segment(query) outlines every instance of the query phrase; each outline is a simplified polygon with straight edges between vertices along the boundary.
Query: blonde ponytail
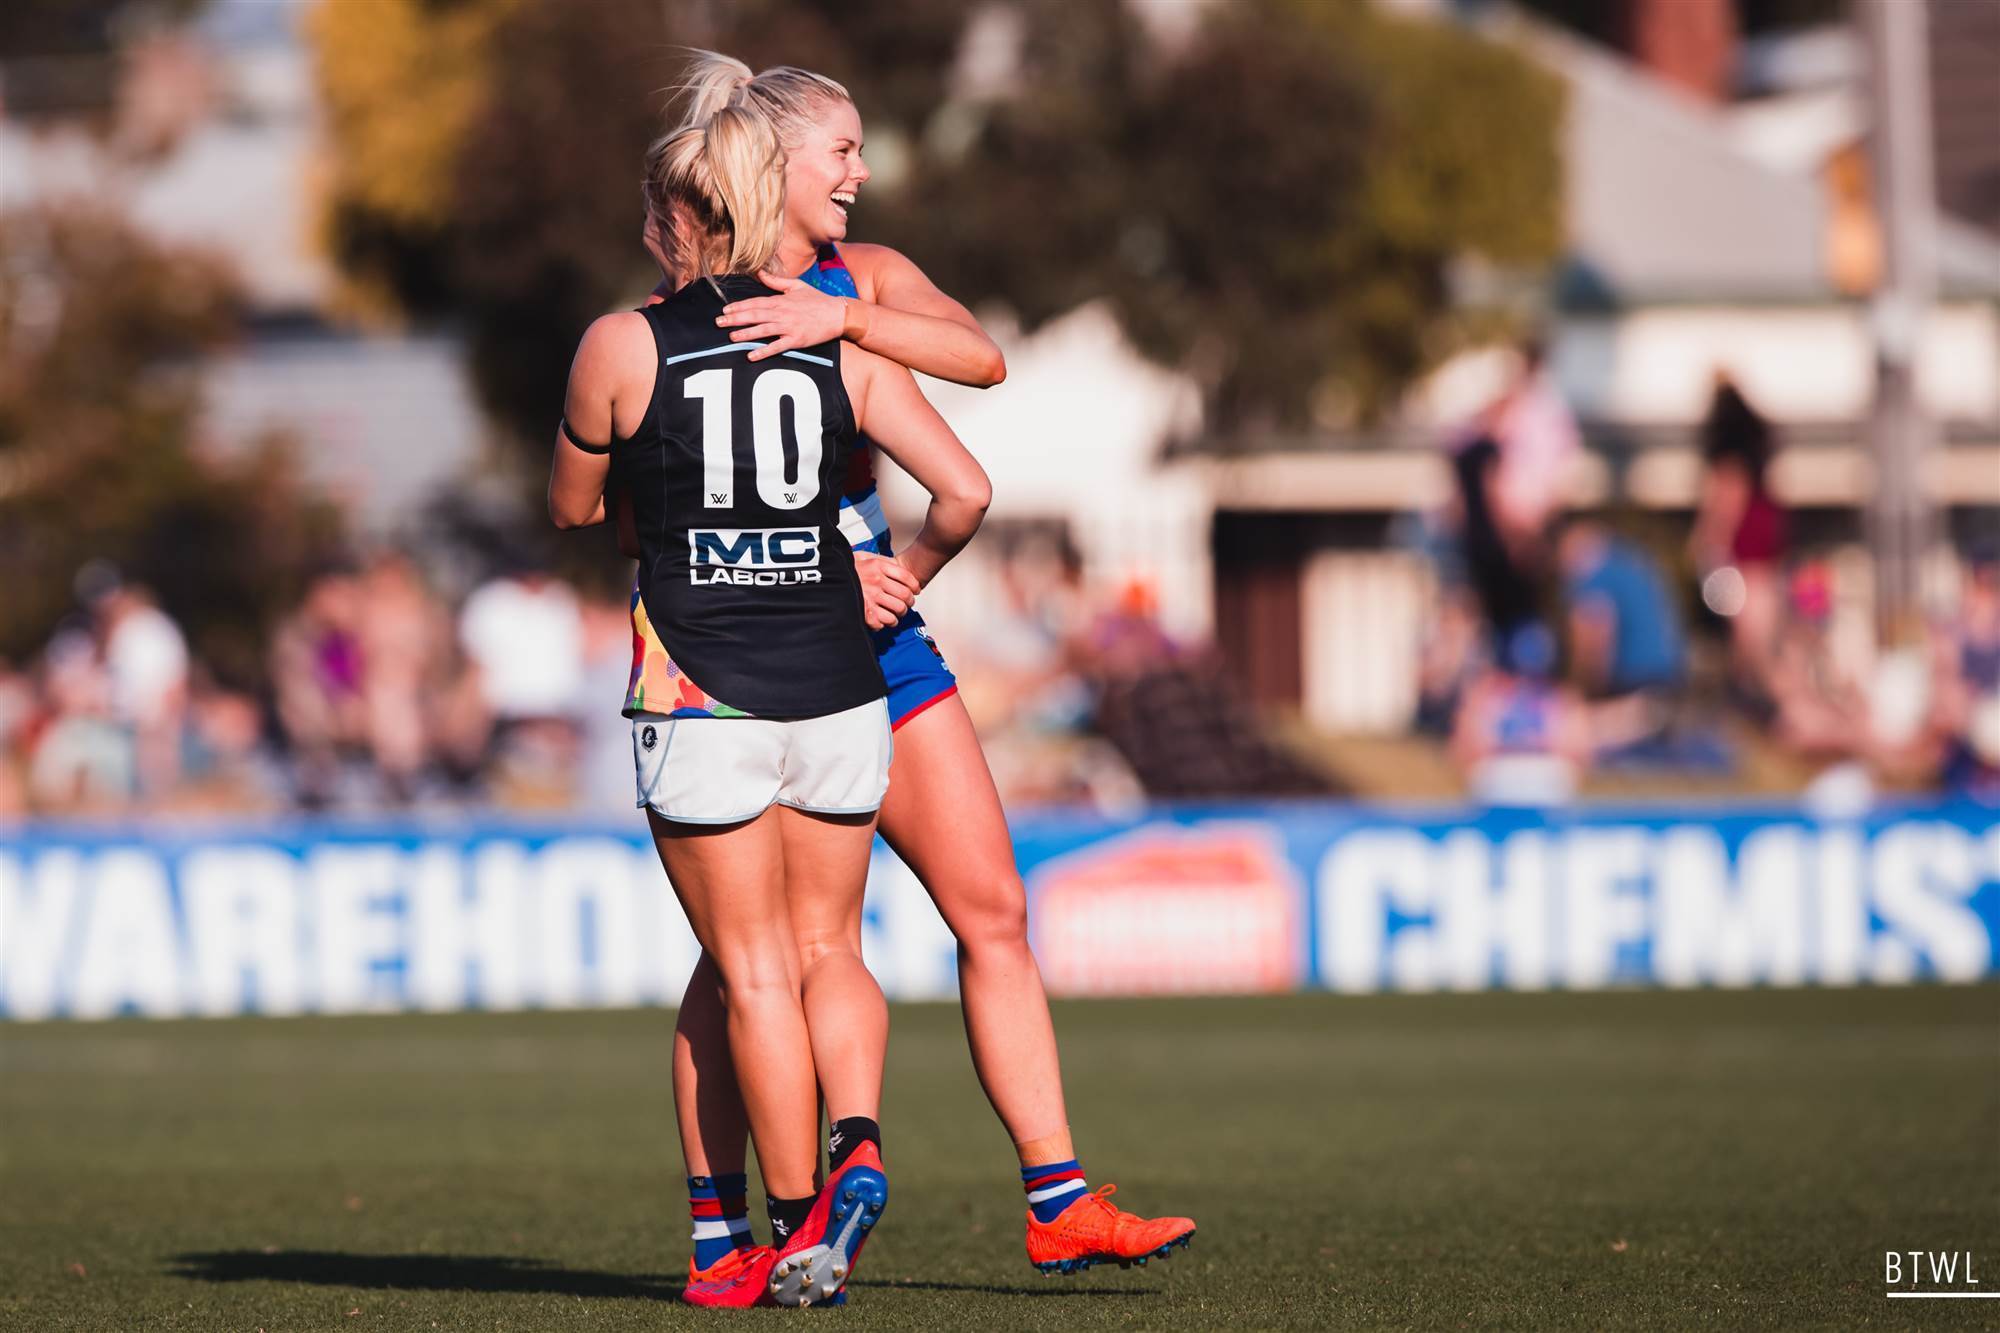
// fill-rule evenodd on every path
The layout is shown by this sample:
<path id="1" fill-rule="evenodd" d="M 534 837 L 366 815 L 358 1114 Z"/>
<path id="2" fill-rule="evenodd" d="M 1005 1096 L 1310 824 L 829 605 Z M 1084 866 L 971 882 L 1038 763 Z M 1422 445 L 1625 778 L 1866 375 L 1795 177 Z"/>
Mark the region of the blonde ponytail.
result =
<path id="1" fill-rule="evenodd" d="M 754 74 L 745 63 L 717 52 L 696 49 L 675 90 L 680 96 L 675 126 L 648 148 L 644 189 L 648 209 L 682 281 L 710 273 L 757 273 L 771 264 L 784 234 L 784 153 L 799 144 L 828 105 L 852 101 L 844 85 L 818 74 L 786 65 Z"/>
<path id="2" fill-rule="evenodd" d="M 783 237 L 785 213 L 784 153 L 771 120 L 754 107 L 730 106 L 711 116 L 704 129 L 704 147 L 716 194 L 730 225 L 729 273 L 756 273 L 771 265 Z"/>
<path id="3" fill-rule="evenodd" d="M 701 126 L 735 99 L 740 90 L 754 79 L 753 72 L 748 65 L 737 59 L 714 51 L 693 49 L 689 66 L 673 90 L 681 95 L 680 112 L 674 123 L 676 128 L 692 128 Z"/>
<path id="4" fill-rule="evenodd" d="M 754 74 L 744 62 L 715 51 L 692 49 L 691 62 L 676 90 L 684 94 L 675 123 L 677 128 L 693 128 L 703 124 L 726 106 L 754 106 L 766 113 L 786 149 L 795 148 L 828 104 L 853 101 L 846 87 L 831 78 L 797 67 L 779 66 Z"/>
<path id="5" fill-rule="evenodd" d="M 682 129 L 657 140 L 647 151 L 644 190 L 648 210 L 683 282 L 707 274 L 753 274 L 771 266 L 782 238 L 784 223 L 784 153 L 770 118 L 754 105 L 723 106 L 699 125 Z"/>

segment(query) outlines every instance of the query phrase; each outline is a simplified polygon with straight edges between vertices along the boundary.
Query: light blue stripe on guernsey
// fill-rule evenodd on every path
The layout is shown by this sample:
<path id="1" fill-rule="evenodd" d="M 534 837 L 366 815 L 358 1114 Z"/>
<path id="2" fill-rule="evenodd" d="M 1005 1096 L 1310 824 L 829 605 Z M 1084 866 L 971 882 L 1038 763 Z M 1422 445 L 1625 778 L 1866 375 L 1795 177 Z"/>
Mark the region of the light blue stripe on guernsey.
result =
<path id="1" fill-rule="evenodd" d="M 747 340 L 698 351 L 674 355 L 666 358 L 665 364 L 670 365 L 684 361 L 737 351 L 768 346 L 767 342 Z M 781 354 L 831 368 L 835 364 L 831 359 L 796 351 L 787 351 Z"/>
<path id="2" fill-rule="evenodd" d="M 746 351 L 752 348 L 763 347 L 767 343 L 756 341 L 745 341 L 726 344 L 708 349 L 675 355 L 666 358 L 665 364 L 670 365 L 691 359 L 700 358 L 737 351 Z"/>

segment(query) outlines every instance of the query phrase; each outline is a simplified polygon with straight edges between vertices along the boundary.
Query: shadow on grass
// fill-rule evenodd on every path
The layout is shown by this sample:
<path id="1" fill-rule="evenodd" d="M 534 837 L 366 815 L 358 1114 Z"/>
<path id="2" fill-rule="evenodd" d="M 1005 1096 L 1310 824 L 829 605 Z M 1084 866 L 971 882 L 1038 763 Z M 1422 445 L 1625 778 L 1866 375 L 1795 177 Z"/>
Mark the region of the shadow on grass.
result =
<path id="1" fill-rule="evenodd" d="M 171 1276 L 216 1283 L 264 1280 L 356 1288 L 550 1294 L 652 1300 L 676 1300 L 683 1286 L 681 1281 L 648 1275 L 629 1275 L 567 1268 L 549 1261 L 505 1256 L 394 1254 L 361 1254 L 306 1250 L 186 1252 L 172 1257 L 168 1271 Z"/>
<path id="2" fill-rule="evenodd" d="M 848 1283 L 848 1287 L 886 1290 L 915 1290 L 957 1292 L 972 1292 L 1007 1296 L 1046 1297 L 1142 1297 L 1157 1294 L 1149 1289 L 1097 1287 L 1051 1283 L 1037 1286 L 1014 1286 L 991 1284 L 920 1281 L 872 1281 L 857 1279 Z"/>

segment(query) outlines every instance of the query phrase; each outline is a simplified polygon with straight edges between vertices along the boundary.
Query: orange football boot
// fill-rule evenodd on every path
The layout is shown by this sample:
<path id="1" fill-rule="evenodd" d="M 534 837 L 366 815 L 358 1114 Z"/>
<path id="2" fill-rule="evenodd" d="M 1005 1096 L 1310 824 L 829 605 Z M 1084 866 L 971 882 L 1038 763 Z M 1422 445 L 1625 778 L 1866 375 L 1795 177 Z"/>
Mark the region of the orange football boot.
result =
<path id="1" fill-rule="evenodd" d="M 1029 1260 L 1044 1274 L 1072 1274 L 1100 1264 L 1116 1262 L 1121 1267 L 1144 1266 L 1151 1257 L 1168 1258 L 1174 1246 L 1188 1246 L 1197 1226 L 1190 1218 L 1178 1217 L 1147 1219 L 1119 1210 L 1110 1201 L 1118 1186 L 1109 1183 L 1077 1200 L 1049 1223 L 1039 1222 L 1031 1209 L 1027 1214 L 1026 1244 Z"/>
<path id="2" fill-rule="evenodd" d="M 734 1277 L 748 1258 L 754 1257 L 754 1251 L 763 1247 L 752 1245 L 735 1247 L 720 1257 L 706 1269 L 699 1268 L 691 1255 L 688 1264 L 688 1286 L 703 1282 L 726 1281 Z"/>
<path id="3" fill-rule="evenodd" d="M 706 1269 L 697 1269 L 690 1258 L 688 1282 L 682 1293 L 682 1301 L 692 1305 L 714 1308 L 744 1307 L 775 1304 L 769 1293 L 770 1272 L 776 1261 L 776 1252 L 769 1246 L 751 1246 L 731 1250 Z"/>

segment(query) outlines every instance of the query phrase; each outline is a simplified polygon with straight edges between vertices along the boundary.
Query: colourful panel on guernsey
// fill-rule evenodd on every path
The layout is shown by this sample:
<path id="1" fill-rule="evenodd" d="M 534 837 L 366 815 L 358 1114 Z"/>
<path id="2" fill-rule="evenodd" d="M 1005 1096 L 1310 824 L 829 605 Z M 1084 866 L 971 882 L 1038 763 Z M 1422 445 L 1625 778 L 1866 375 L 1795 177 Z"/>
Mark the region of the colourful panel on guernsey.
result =
<path id="1" fill-rule="evenodd" d="M 800 280 L 828 295 L 858 299 L 858 289 L 851 272 L 836 247 L 829 244 L 820 248 L 813 263 L 799 276 Z"/>
<path id="2" fill-rule="evenodd" d="M 631 601 L 633 660 L 623 712 L 628 716 L 644 713 L 680 718 L 711 717 L 736 718 L 752 716 L 711 697 L 673 662 L 650 623 L 636 580 Z"/>

